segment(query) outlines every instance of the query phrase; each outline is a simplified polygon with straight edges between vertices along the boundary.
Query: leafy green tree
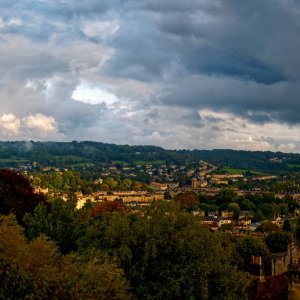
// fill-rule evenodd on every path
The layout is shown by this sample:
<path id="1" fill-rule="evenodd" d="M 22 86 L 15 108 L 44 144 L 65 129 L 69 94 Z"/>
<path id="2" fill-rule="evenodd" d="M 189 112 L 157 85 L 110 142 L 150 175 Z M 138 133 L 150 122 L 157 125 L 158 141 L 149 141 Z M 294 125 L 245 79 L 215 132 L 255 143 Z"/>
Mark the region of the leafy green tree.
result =
<path id="1" fill-rule="evenodd" d="M 118 184 L 118 182 L 114 179 L 110 177 L 108 177 L 105 181 L 105 182 L 109 187 L 110 190 L 113 190 L 117 188 Z"/>
<path id="2" fill-rule="evenodd" d="M 27 236 L 31 239 L 35 238 L 42 234 L 43 234 L 56 241 L 60 248 L 63 253 L 68 253 L 72 251 L 76 250 L 75 242 L 78 236 L 77 227 L 81 226 L 79 221 L 75 216 L 81 212 L 75 210 L 76 208 L 76 201 L 64 201 L 60 199 L 56 199 L 52 201 L 52 207 L 50 213 L 42 206 L 38 206 L 35 210 L 33 214 L 26 214 L 24 218 L 25 223 L 27 228 L 26 232 Z"/>
<path id="3" fill-rule="evenodd" d="M 237 197 L 237 193 L 234 190 L 230 189 L 225 189 L 221 190 L 219 197 L 219 200 L 220 204 L 225 203 L 227 203 L 234 202 Z"/>
<path id="4" fill-rule="evenodd" d="M 238 220 L 240 213 L 240 208 L 238 203 L 233 203 L 235 202 L 231 203 L 228 205 L 228 209 L 233 212 L 233 218 L 236 220 Z"/>
<path id="5" fill-rule="evenodd" d="M 132 182 L 131 180 L 126 178 L 126 179 L 123 180 L 121 184 L 121 188 L 126 190 L 130 189 L 131 185 L 132 187 Z"/>
<path id="6" fill-rule="evenodd" d="M 262 196 L 262 201 L 265 203 L 270 203 L 268 204 L 275 203 L 275 194 L 273 193 L 264 193 Z"/>
<path id="7" fill-rule="evenodd" d="M 272 204 L 268 203 L 265 203 L 261 205 L 260 208 L 263 214 L 266 219 L 272 219 L 274 216 L 274 208 Z"/>
<path id="8" fill-rule="evenodd" d="M 199 202 L 202 203 L 206 203 L 207 199 L 205 194 L 204 193 L 200 193 L 198 196 Z"/>
<path id="9" fill-rule="evenodd" d="M 256 205 L 248 199 L 244 199 L 240 204 L 240 206 L 241 210 L 248 211 L 256 211 Z"/>
<path id="10" fill-rule="evenodd" d="M 78 241 L 80 253 L 84 254 L 95 249 L 118 261 L 131 285 L 134 296 L 138 299 L 211 299 L 242 299 L 248 282 L 242 273 L 233 266 L 233 246 L 226 236 L 216 233 L 212 234 L 208 229 L 202 226 L 194 216 L 181 210 L 179 206 L 172 203 L 161 201 L 154 203 L 143 211 L 143 215 L 134 215 L 115 212 L 101 214 L 86 228 L 86 232 Z M 218 284 L 219 289 L 215 291 Z"/>
<path id="11" fill-rule="evenodd" d="M 277 232 L 273 233 L 270 233 L 270 234 L 266 236 L 265 241 L 266 244 L 272 253 L 284 252 L 287 251 L 288 242 L 289 242 L 288 236 L 286 233 L 282 232 Z"/>
<path id="12" fill-rule="evenodd" d="M 262 239 L 262 238 L 251 236 L 243 238 L 239 238 L 236 242 L 236 250 L 238 254 L 236 257 L 236 261 L 239 267 L 243 270 L 252 274 L 257 275 L 259 270 L 259 266 L 252 263 L 251 260 L 251 256 L 262 257 L 263 266 L 265 275 L 271 275 L 271 261 L 269 257 L 270 252 L 268 248 Z"/>
<path id="13" fill-rule="evenodd" d="M 112 263 L 89 261 L 86 262 L 76 255 L 61 256 L 54 242 L 48 240 L 45 236 L 41 236 L 29 242 L 24 237 L 22 228 L 18 226 L 12 216 L 6 217 L 1 216 L 0 219 L 0 265 L 1 269 L 0 278 L 0 299 L 91 299 L 130 299 L 131 296 L 128 291 L 129 287 L 122 270 Z"/>
<path id="14" fill-rule="evenodd" d="M 32 181 L 32 184 L 34 187 L 41 186 L 42 182 L 41 178 L 37 176 L 35 176 Z"/>
<path id="15" fill-rule="evenodd" d="M 164 206 L 161 211 L 149 211 L 151 217 L 142 220 L 150 225 L 146 227 L 154 229 L 151 241 L 148 241 L 145 250 L 150 249 L 145 254 L 144 259 L 145 267 L 149 268 L 154 267 L 157 272 L 154 277 L 148 279 L 155 280 L 150 287 L 157 286 L 157 291 L 160 298 L 173 298 L 177 296 L 180 299 L 194 298 L 199 299 L 216 299 L 221 296 L 227 299 L 235 299 L 236 290 L 230 290 L 229 286 L 223 283 L 224 285 L 220 284 L 220 290 L 216 291 L 213 281 L 217 278 L 223 279 L 228 276 L 226 271 L 227 267 L 221 263 L 222 258 L 229 263 L 230 259 L 231 247 L 226 239 L 216 234 L 212 234 L 205 228 L 195 221 L 188 215 L 178 212 L 174 209 L 166 214 L 164 212 Z M 236 278 L 236 284 L 235 288 L 238 290 L 243 289 L 243 284 L 240 280 Z M 229 268 L 233 277 L 237 276 L 236 270 L 228 265 L 228 272 Z M 165 266 L 170 266 L 168 273 L 164 275 Z M 141 282 L 142 291 L 145 288 L 144 283 Z"/>
<path id="16" fill-rule="evenodd" d="M 57 172 L 55 173 L 53 173 L 52 178 L 52 185 L 54 188 L 54 189 L 58 190 L 62 190 L 63 184 L 63 178 L 61 174 Z"/>
<path id="17" fill-rule="evenodd" d="M 264 220 L 264 216 L 261 210 L 258 210 L 254 215 L 252 219 L 253 222 L 259 222 L 263 220 Z"/>
<path id="18" fill-rule="evenodd" d="M 281 215 L 287 215 L 288 213 L 288 204 L 286 203 L 283 203 L 279 204 L 279 211 Z"/>

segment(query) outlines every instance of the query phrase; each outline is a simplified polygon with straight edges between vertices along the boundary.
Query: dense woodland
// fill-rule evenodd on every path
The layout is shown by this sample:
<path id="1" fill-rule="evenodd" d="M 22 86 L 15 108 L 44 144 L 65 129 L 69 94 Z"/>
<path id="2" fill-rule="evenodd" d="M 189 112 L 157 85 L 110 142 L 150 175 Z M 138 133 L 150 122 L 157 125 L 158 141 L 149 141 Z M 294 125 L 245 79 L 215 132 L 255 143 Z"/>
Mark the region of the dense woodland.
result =
<path id="1" fill-rule="evenodd" d="M 223 150 L 166 150 L 162 148 L 154 146 L 136 146 L 108 144 L 97 142 L 49 142 L 17 141 L 19 142 L 0 142 L 0 167 L 17 167 L 24 164 L 36 162 L 40 166 L 45 166 L 72 167 L 76 169 L 80 169 L 87 167 L 97 169 L 102 164 L 117 163 L 134 165 L 140 162 L 148 162 L 154 164 L 178 164 L 198 162 L 200 160 L 204 160 L 214 164 L 243 169 L 252 169 L 269 173 L 279 173 L 285 171 L 300 171 L 300 154 L 288 154 L 279 152 L 275 153 L 274 152 Z"/>
<path id="2" fill-rule="evenodd" d="M 267 225 L 259 229 L 268 234 L 259 236 L 237 236 L 218 231 L 213 233 L 205 226 L 201 224 L 199 218 L 191 213 L 189 209 L 199 199 L 191 193 L 182 194 L 173 200 L 155 202 L 151 205 L 138 211 L 133 211 L 121 202 L 88 203 L 81 209 L 76 209 L 76 202 L 71 199 L 64 201 L 57 198 L 53 199 L 34 194 L 28 179 L 11 171 L 1 170 L 0 178 L 0 299 L 184 299 L 246 299 L 254 277 L 258 272 L 258 266 L 251 263 L 251 255 L 262 256 L 264 263 L 264 274 L 270 274 L 270 252 L 285 252 L 293 227 L 289 224 L 285 224 L 284 228 L 271 228 Z M 299 233 L 299 226 L 293 229 Z"/>

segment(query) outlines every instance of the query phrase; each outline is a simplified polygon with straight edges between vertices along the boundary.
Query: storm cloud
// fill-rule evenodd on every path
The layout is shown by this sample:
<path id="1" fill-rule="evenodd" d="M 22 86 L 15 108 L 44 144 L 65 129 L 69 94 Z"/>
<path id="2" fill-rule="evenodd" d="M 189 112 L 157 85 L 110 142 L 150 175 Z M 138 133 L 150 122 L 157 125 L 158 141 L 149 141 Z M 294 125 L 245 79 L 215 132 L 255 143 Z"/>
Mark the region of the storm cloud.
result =
<path id="1" fill-rule="evenodd" d="M 68 0 L 31 0 L 17 1 L 0 0 L 0 140 L 91 140 L 127 144 L 153 144 L 169 148 L 196 148 L 201 149 L 226 148 L 300 152 L 300 38 L 300 5 L 298 1 L 288 0 L 255 0 L 251 1 L 191 0 L 182 1 L 152 0 L 114 0 L 106 1 L 86 0 L 82 1 Z"/>

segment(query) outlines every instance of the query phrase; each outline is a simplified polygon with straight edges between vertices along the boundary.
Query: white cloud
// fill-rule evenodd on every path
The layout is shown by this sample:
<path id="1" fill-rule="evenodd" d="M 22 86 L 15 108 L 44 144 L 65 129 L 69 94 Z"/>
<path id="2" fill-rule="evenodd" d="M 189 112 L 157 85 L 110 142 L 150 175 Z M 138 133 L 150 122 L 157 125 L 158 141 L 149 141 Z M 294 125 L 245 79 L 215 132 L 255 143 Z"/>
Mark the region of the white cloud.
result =
<path id="1" fill-rule="evenodd" d="M 119 22 L 118 20 L 104 21 L 97 21 L 93 20 L 95 21 L 85 21 L 80 27 L 80 28 L 84 34 L 88 37 L 93 38 L 100 38 L 105 41 L 111 39 L 117 33 L 120 28 Z"/>
<path id="2" fill-rule="evenodd" d="M 52 132 L 56 130 L 56 123 L 55 119 L 51 116 L 46 116 L 42 114 L 38 113 L 34 115 L 30 115 L 24 118 L 23 119 L 24 124 L 30 129 L 34 129 L 39 130 L 45 132 Z"/>
<path id="3" fill-rule="evenodd" d="M 206 142 L 209 147 L 224 148 L 233 148 L 238 149 L 251 150 L 295 152 L 299 152 L 300 148 L 300 138 L 299 133 L 300 127 L 299 125 L 291 126 L 283 123 L 267 122 L 263 124 L 259 124 L 227 112 L 218 112 L 210 110 L 202 110 L 198 112 L 201 119 L 202 130 L 210 133 L 212 138 L 208 138 Z"/>
<path id="4" fill-rule="evenodd" d="M 9 136 L 13 136 L 18 135 L 20 127 L 21 122 L 15 115 L 10 113 L 11 114 L 3 114 L 0 118 L 0 127 L 2 134 Z"/>
<path id="5" fill-rule="evenodd" d="M 6 20 L 2 18 L 0 18 L 0 28 L 14 27 L 21 26 L 22 24 L 22 20 L 18 18 L 13 18 Z"/>
<path id="6" fill-rule="evenodd" d="M 285 144 L 280 144 L 277 149 L 278 151 L 285 152 L 299 152 L 299 148 L 298 150 L 296 146 L 294 143 L 289 143 Z"/>
<path id="7" fill-rule="evenodd" d="M 72 94 L 72 98 L 77 101 L 94 105 L 102 103 L 104 103 L 108 106 L 112 106 L 114 103 L 118 101 L 117 97 L 115 95 L 103 88 L 95 85 L 82 83 L 83 84 L 78 85 Z"/>

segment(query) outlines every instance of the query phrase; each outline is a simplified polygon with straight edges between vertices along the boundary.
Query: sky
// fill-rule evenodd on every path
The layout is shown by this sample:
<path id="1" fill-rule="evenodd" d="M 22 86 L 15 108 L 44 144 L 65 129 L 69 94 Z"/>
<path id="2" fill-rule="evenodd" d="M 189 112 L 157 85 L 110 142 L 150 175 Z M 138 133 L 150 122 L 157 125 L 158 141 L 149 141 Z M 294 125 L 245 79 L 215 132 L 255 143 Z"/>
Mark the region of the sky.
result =
<path id="1" fill-rule="evenodd" d="M 184 0 L 11 0 L 0 0 L 0 140 L 25 140 L 58 141 L 89 140 L 120 144 L 161 146 L 168 149 L 209 149 L 224 148 L 267 151 L 300 152 L 300 1 L 294 0 Z"/>

